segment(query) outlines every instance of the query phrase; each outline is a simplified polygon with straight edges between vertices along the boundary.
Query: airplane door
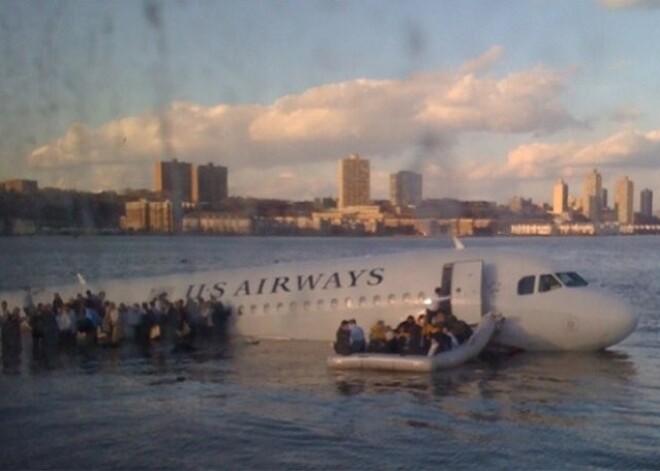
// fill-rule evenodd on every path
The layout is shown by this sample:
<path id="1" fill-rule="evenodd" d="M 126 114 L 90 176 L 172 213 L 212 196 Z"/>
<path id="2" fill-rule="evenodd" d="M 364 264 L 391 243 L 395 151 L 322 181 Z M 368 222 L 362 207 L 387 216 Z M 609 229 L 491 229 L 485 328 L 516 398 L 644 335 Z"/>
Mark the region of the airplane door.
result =
<path id="1" fill-rule="evenodd" d="M 453 265 L 451 280 L 451 305 L 452 313 L 459 319 L 471 324 L 480 322 L 482 315 L 482 294 L 483 260 L 472 261 L 456 262 Z"/>

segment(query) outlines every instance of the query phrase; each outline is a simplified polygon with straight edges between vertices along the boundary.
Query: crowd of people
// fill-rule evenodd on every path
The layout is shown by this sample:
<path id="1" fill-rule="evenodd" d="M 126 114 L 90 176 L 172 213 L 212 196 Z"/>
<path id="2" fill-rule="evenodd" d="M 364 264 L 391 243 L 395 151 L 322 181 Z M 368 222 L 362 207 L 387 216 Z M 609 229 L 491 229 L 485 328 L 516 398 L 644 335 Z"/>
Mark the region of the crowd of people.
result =
<path id="1" fill-rule="evenodd" d="M 35 355 L 43 355 L 80 345 L 97 345 L 102 344 L 114 347 L 127 340 L 144 345 L 163 340 L 173 340 L 175 348 L 192 349 L 194 340 L 200 335 L 225 334 L 230 311 L 218 300 L 193 299 L 181 300 L 171 303 L 164 294 L 147 302 L 130 304 L 118 303 L 107 299 L 103 291 L 96 293 L 87 290 L 85 295 L 79 294 L 65 302 L 59 294 L 54 292 L 52 302 L 35 304 L 27 291 L 22 308 L 15 306 L 10 308 L 5 300 L 0 302 L 0 324 L 3 362 L 10 362 L 19 357 L 23 347 L 22 331 L 29 331 Z"/>
<path id="2" fill-rule="evenodd" d="M 370 328 L 368 342 L 366 342 L 364 332 L 354 319 L 342 321 L 337 331 L 334 347 L 336 353 L 342 355 L 365 352 L 409 355 L 427 355 L 432 356 L 457 347 L 467 340 L 472 334 L 472 328 L 465 322 L 446 312 L 428 309 L 416 319 L 411 314 L 394 328 L 379 320 Z"/>

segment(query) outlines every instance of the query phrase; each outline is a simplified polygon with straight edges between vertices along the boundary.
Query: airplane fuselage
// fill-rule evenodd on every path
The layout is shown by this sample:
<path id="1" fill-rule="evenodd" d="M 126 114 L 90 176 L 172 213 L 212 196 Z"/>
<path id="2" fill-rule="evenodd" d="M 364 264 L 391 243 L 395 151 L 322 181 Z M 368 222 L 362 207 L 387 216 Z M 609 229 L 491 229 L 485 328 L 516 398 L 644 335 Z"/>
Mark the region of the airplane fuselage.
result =
<path id="1" fill-rule="evenodd" d="M 51 301 L 53 292 L 59 292 L 65 300 L 87 290 L 104 291 L 110 300 L 127 303 L 142 302 L 164 294 L 171 301 L 190 298 L 218 299 L 232 310 L 232 327 L 239 335 L 293 339 L 332 340 L 341 320 L 354 318 L 366 330 L 379 319 L 395 327 L 406 316 L 419 314 L 440 290 L 449 300 L 448 307 L 454 315 L 471 323 L 478 323 L 480 316 L 487 312 L 499 313 L 506 319 L 492 341 L 503 346 L 530 351 L 581 350 L 597 350 L 619 343 L 635 329 L 638 319 L 626 303 L 609 293 L 580 283 L 581 278 L 572 271 L 554 267 L 546 261 L 525 255 L 505 252 L 468 249 L 421 251 L 347 259 L 310 262 L 126 280 L 110 280 L 84 286 L 74 285 L 53 288 L 34 295 L 35 301 Z M 23 293 L 3 293 L 0 297 L 21 306 Z"/>

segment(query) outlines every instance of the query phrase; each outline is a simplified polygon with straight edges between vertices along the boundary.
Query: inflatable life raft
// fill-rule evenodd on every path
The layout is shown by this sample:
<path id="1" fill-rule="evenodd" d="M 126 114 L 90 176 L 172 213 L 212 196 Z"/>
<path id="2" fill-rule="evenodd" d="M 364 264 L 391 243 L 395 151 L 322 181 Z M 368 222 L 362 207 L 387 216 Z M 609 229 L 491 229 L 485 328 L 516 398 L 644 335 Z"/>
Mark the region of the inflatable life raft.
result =
<path id="1" fill-rule="evenodd" d="M 474 358 L 482 352 L 494 334 L 501 317 L 489 313 L 482 316 L 481 320 L 468 340 L 456 348 L 431 356 L 390 354 L 384 353 L 360 353 L 348 355 L 335 355 L 328 357 L 327 363 L 330 369 L 362 369 L 417 372 L 427 372 L 454 367 Z"/>

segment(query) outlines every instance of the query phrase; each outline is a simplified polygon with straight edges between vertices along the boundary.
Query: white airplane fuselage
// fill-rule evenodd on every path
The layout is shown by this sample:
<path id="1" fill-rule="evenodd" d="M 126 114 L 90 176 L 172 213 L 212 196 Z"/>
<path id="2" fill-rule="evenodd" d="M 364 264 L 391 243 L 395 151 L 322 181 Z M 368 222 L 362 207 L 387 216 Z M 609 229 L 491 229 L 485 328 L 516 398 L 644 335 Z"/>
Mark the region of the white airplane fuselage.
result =
<path id="1" fill-rule="evenodd" d="M 579 276 L 571 278 L 575 271 L 554 266 L 550 262 L 530 256 L 501 251 L 444 249 L 311 262 L 125 280 L 111 280 L 85 285 L 54 287 L 33 295 L 34 302 L 51 302 L 53 293 L 59 292 L 65 300 L 89 289 L 94 292 L 105 291 L 107 298 L 118 303 L 144 302 L 164 293 L 170 301 L 191 298 L 216 298 L 232 310 L 232 328 L 238 335 L 292 339 L 333 340 L 340 321 L 353 318 L 367 330 L 378 319 L 395 326 L 409 315 L 416 315 L 426 307 L 424 303 L 437 298 L 436 288 L 450 301 L 446 306 L 453 314 L 469 323 L 478 323 L 480 316 L 489 311 L 500 314 L 506 319 L 492 341 L 502 346 L 528 351 L 591 351 L 606 348 L 623 340 L 635 329 L 638 319 L 629 305 L 610 293 L 594 287 L 581 285 Z M 24 292 L 0 293 L 11 305 L 22 306 Z"/>

